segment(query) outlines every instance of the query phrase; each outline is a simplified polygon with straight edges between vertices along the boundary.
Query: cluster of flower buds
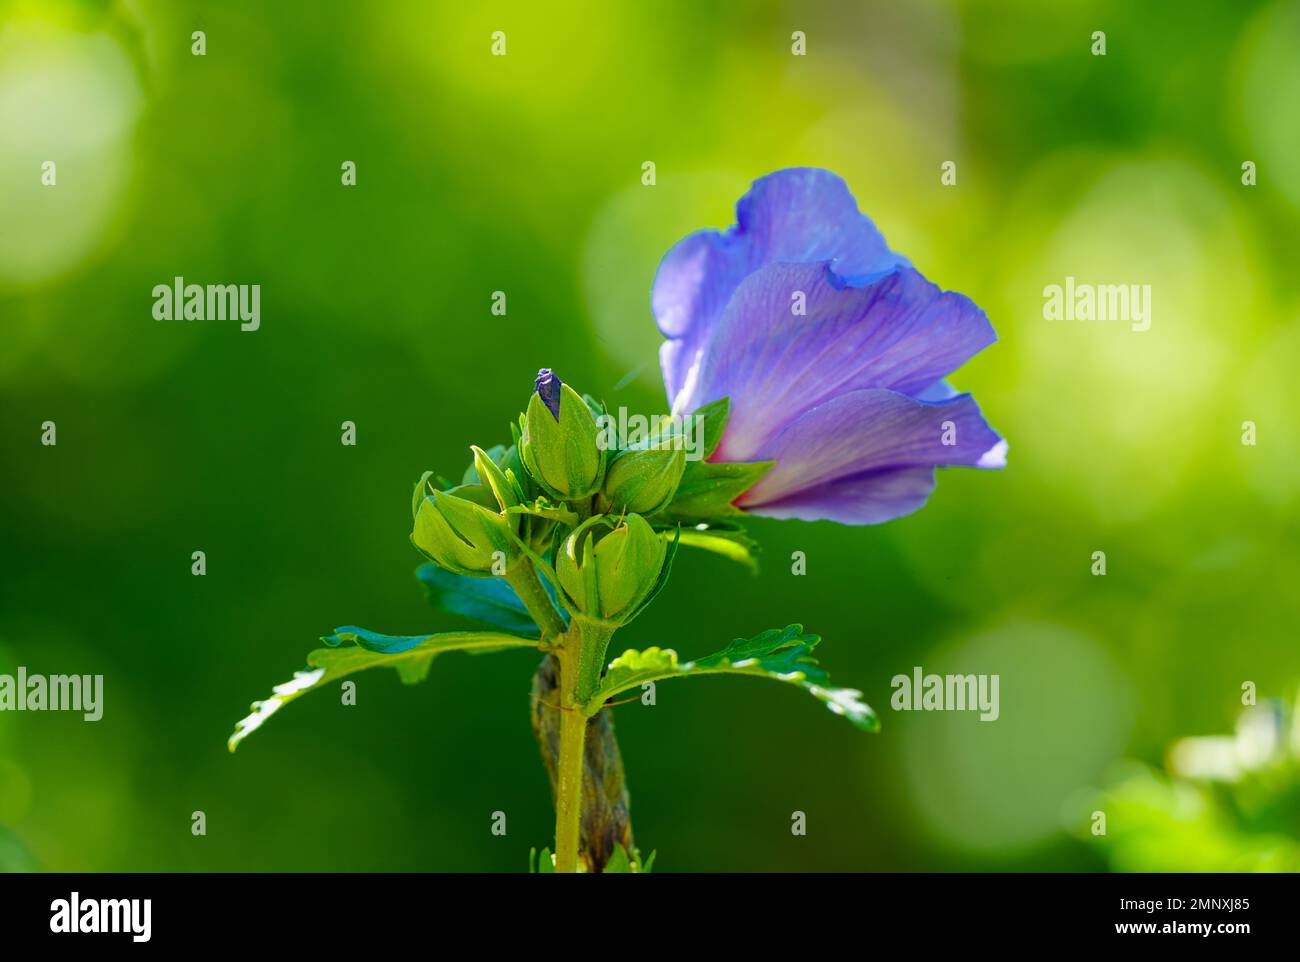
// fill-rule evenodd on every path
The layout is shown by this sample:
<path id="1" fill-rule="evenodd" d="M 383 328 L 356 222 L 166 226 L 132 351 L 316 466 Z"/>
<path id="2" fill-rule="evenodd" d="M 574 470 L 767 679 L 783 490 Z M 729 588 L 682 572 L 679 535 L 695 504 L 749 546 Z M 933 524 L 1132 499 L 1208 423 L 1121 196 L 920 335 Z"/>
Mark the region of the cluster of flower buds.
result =
<path id="1" fill-rule="evenodd" d="M 580 395 L 548 369 L 541 370 L 524 414 L 512 429 L 514 444 L 485 451 L 474 446 L 473 462 L 459 485 L 436 485 L 430 472 L 418 482 L 413 503 L 413 544 L 432 561 L 453 573 L 476 577 L 509 577 L 512 565 L 540 560 L 553 572 L 558 599 L 572 614 L 614 626 L 631 621 L 653 594 L 663 575 L 673 523 L 657 517 L 675 497 L 686 467 L 685 453 L 681 446 L 644 444 L 622 450 L 610 448 L 597 421 L 604 412 L 597 400 Z"/>

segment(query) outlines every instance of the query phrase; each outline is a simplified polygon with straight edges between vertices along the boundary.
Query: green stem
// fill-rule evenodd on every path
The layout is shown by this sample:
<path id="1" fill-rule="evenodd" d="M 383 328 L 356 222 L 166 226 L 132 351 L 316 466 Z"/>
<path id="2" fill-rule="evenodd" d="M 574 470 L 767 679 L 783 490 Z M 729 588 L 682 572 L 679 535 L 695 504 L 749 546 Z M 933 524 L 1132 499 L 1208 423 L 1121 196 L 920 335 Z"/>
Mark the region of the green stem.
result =
<path id="1" fill-rule="evenodd" d="M 515 564 L 506 578 L 541 629 L 543 646 L 556 646 L 560 669 L 559 699 L 560 719 L 559 755 L 556 766 L 556 871 L 560 873 L 577 873 L 580 847 L 585 740 L 588 719 L 578 698 L 584 649 L 582 627 L 575 622 L 568 630 L 539 579 L 533 561 Z"/>
<path id="2" fill-rule="evenodd" d="M 556 786 L 556 872 L 577 872 L 581 837 L 585 739 L 589 719 L 585 709 L 598 683 L 614 626 L 576 614 L 560 643 L 560 739 Z"/>
<path id="3" fill-rule="evenodd" d="M 520 598 L 531 616 L 541 629 L 543 644 L 554 644 L 566 631 L 565 625 L 538 576 L 533 562 L 525 558 L 514 563 L 505 578 Z"/>
<path id="4" fill-rule="evenodd" d="M 557 873 L 577 873 L 580 842 L 583 765 L 587 717 L 576 702 L 577 666 L 582 646 L 580 629 L 575 628 L 565 640 L 560 657 L 561 728 L 556 784 L 556 855 L 555 868 Z"/>
<path id="5" fill-rule="evenodd" d="M 541 629 L 543 647 L 555 647 L 559 665 L 559 696 L 560 730 L 555 782 L 556 814 L 556 848 L 555 865 L 557 873 L 576 873 L 579 869 L 579 853 L 581 845 L 584 760 L 588 720 L 584 707 L 598 684 L 615 626 L 597 620 L 575 616 L 567 629 L 540 580 L 533 562 L 527 559 L 514 565 L 506 578 Z"/>
<path id="6" fill-rule="evenodd" d="M 629 801 L 623 764 L 617 741 L 611 712 L 603 711 L 590 716 L 586 728 L 583 765 L 578 864 L 590 872 L 602 872 L 619 844 L 630 854 L 636 850 L 629 811 Z M 558 654 L 550 653 L 543 658 L 534 675 L 531 694 L 532 729 L 539 746 L 554 798 L 558 798 L 558 766 L 561 730 L 565 713 L 559 709 L 561 668 Z"/>

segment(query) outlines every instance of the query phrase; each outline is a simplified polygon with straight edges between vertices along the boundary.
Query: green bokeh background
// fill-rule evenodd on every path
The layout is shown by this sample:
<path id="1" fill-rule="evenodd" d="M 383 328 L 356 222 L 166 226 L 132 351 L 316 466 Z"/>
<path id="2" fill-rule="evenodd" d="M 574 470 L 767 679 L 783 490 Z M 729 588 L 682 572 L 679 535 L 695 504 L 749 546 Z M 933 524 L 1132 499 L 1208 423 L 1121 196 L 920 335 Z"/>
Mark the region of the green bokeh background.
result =
<path id="1" fill-rule="evenodd" d="M 1158 764 L 1173 738 L 1230 730 L 1248 679 L 1265 695 L 1292 696 L 1300 679 L 1294 371 L 1300 352 L 1295 263 L 1300 226 L 1300 11 L 1294 3 L 1061 2 L 520 4 L 55 2 L 0 2 L 0 671 L 104 673 L 105 718 L 92 725 L 71 714 L 0 714 L 0 857 L 56 870 L 520 870 L 554 832 L 546 780 L 527 726 L 530 654 L 439 658 L 426 684 L 405 689 L 391 671 L 361 674 L 357 707 L 326 691 L 295 702 L 232 756 L 224 746 L 231 726 L 337 624 L 416 634 L 455 623 L 424 603 L 408 538 L 410 484 L 427 468 L 458 475 L 470 445 L 500 442 L 542 365 L 613 405 L 649 413 L 663 408 L 647 292 L 661 254 L 688 230 L 731 223 L 731 207 L 753 178 L 786 165 L 822 165 L 841 173 L 891 243 L 941 286 L 967 293 L 988 312 L 1002 339 L 955 376 L 1012 444 L 1007 472 L 946 471 L 923 512 L 879 528 L 755 521 L 765 560 L 757 578 L 713 556 L 684 551 L 662 599 L 615 642 L 705 654 L 734 637 L 799 620 L 825 638 L 819 654 L 837 682 L 861 687 L 882 716 L 882 733 L 865 737 L 792 688 L 721 678 L 660 688 L 657 706 L 616 708 L 638 839 L 664 870 L 1104 869 L 1105 854 L 1078 839 L 1078 801 L 1123 757 Z M 889 711 L 890 677 L 913 669 L 1001 674 L 1001 719 Z M 1042 288 L 1065 279 L 1153 285 L 1152 330 L 1042 318 Z M 260 283 L 263 325 L 152 320 L 152 287 L 179 274 L 196 283 Z M 190 576 L 192 551 L 207 552 L 207 577 Z M 57 161 L 57 188 L 40 185 L 43 161 Z M 956 161 L 958 185 L 940 186 L 940 164 Z M 57 422 L 58 446 L 39 444 L 43 421 Z M 808 836 L 791 836 L 791 812 L 807 813 Z M 1093 30 L 1107 32 L 1107 56 L 1090 55 Z M 207 56 L 190 55 L 192 31 L 206 31 Z M 506 32 L 507 56 L 490 56 L 492 31 Z M 791 56 L 792 31 L 807 33 L 807 56 Z M 340 445 L 342 421 L 357 424 L 357 446 Z M 1107 576 L 1090 574 L 1093 551 L 1107 552 Z M 339 184 L 345 160 L 357 163 L 357 186 Z M 1245 160 L 1258 164 L 1258 187 L 1240 182 Z M 190 835 L 195 810 L 206 812 L 208 836 Z M 791 575 L 791 552 L 806 552 L 807 575 Z M 496 290 L 508 294 L 507 316 L 489 312 Z M 1258 445 L 1240 443 L 1245 420 L 1257 423 Z M 496 810 L 509 818 L 505 838 L 489 831 Z M 657 184 L 641 185 L 642 162 L 657 164 Z"/>

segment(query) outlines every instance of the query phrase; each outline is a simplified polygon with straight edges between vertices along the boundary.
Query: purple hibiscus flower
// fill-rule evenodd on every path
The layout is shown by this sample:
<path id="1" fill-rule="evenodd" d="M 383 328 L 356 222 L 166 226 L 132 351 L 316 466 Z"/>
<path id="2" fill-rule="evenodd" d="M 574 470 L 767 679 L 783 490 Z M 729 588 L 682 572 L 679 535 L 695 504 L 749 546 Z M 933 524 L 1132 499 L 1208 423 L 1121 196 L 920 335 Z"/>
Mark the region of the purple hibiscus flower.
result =
<path id="1" fill-rule="evenodd" d="M 972 396 L 954 391 L 943 379 L 997 338 L 986 316 L 967 296 L 938 289 L 889 247 L 838 176 L 816 168 L 779 170 L 756 181 L 736 206 L 736 224 L 726 231 L 705 230 L 686 236 L 664 256 L 652 289 L 652 307 L 665 341 L 659 355 L 672 412 L 683 415 L 722 397 L 730 398 L 730 418 L 712 461 L 776 461 L 776 465 L 734 503 L 755 514 L 856 524 L 880 523 L 920 509 L 935 485 L 935 466 L 1004 467 L 1007 444 L 984 420 Z"/>

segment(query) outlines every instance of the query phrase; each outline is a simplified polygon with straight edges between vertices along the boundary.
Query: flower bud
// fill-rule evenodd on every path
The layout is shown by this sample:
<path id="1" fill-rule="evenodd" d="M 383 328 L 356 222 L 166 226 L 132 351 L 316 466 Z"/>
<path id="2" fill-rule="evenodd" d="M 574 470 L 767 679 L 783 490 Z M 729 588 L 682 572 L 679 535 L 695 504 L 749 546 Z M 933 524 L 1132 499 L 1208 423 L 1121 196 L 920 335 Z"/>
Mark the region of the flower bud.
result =
<path id="1" fill-rule="evenodd" d="M 667 551 L 665 542 L 640 515 L 630 514 L 624 523 L 617 523 L 606 516 L 597 515 L 579 526 L 562 544 L 556 558 L 555 570 L 562 589 L 572 609 L 594 618 L 615 623 L 624 623 L 632 619 L 658 582 Z"/>
<path id="2" fill-rule="evenodd" d="M 684 448 L 673 446 L 632 449 L 619 453 L 609 463 L 604 482 L 596 503 L 597 510 L 604 513 L 652 515 L 666 507 L 676 494 L 686 465 Z"/>
<path id="3" fill-rule="evenodd" d="M 518 515 L 507 514 L 506 509 L 518 503 L 514 489 L 500 468 L 480 449 L 474 447 L 474 466 L 481 482 L 464 484 L 447 490 L 423 494 L 428 476 L 421 480 L 414 506 L 414 527 L 411 538 L 415 546 L 440 566 L 456 574 L 484 577 L 502 573 L 500 563 L 508 565 L 518 558 L 520 550 L 516 537 L 520 524 Z"/>
<path id="4" fill-rule="evenodd" d="M 605 471 L 605 452 L 597 443 L 600 432 L 591 410 L 581 396 L 564 384 L 548 369 L 541 369 L 536 381 L 536 389 L 530 400 L 525 416 L 520 451 L 524 465 L 545 492 L 557 500 L 574 501 L 588 497 L 600 487 Z"/>

